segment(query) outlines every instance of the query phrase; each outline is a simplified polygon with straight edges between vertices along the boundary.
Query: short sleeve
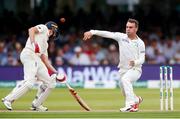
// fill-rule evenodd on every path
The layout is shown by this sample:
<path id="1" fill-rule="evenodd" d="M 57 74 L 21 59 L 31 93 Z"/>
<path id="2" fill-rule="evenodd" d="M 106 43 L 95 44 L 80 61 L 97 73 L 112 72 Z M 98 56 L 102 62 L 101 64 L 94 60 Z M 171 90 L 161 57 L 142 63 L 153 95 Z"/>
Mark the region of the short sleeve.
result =
<path id="1" fill-rule="evenodd" d="M 37 28 L 40 33 L 42 33 L 44 30 L 45 32 L 46 26 L 44 25 L 36 25 L 35 27 Z"/>

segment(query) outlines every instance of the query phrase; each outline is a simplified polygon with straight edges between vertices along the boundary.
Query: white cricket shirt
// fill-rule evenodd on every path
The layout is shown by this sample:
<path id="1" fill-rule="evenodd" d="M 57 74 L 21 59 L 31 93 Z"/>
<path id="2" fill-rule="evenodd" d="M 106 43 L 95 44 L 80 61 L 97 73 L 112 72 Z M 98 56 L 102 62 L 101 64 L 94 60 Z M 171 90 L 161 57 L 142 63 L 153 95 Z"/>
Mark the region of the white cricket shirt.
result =
<path id="1" fill-rule="evenodd" d="M 36 26 L 34 26 L 38 29 L 39 33 L 37 34 L 35 34 L 35 41 L 39 46 L 40 50 L 40 54 L 39 52 L 38 55 L 45 54 L 47 57 L 48 55 L 47 51 L 48 47 L 48 42 L 47 42 L 49 38 L 48 35 L 49 34 L 48 29 L 46 26 L 46 25 L 41 24 Z M 35 50 L 32 44 L 31 43 L 30 39 L 29 37 L 26 43 L 25 48 L 27 48 L 33 51 Z"/>
<path id="2" fill-rule="evenodd" d="M 119 57 L 120 61 L 118 67 L 122 69 L 127 70 L 132 68 L 133 67 L 129 66 L 129 62 L 131 61 L 135 61 L 135 66 L 133 68 L 135 68 L 141 71 L 142 64 L 144 63 L 145 59 L 145 46 L 143 41 L 138 37 L 134 40 L 129 39 L 127 35 L 127 34 L 122 33 L 118 32 L 98 31 L 100 30 L 90 30 L 90 32 L 94 35 L 95 35 L 107 38 L 113 39 L 117 41 L 119 45 Z"/>

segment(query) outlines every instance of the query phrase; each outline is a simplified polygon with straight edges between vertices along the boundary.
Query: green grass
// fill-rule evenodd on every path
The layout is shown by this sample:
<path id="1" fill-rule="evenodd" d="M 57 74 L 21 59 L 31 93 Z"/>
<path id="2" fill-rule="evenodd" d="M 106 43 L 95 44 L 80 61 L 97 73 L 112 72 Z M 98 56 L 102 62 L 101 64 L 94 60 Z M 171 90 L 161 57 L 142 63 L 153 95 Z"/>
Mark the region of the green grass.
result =
<path id="1" fill-rule="evenodd" d="M 119 112 L 119 108 L 124 106 L 124 99 L 121 93 L 120 89 L 76 89 L 76 90 L 79 94 L 92 109 L 92 111 L 91 112 L 87 112 L 83 110 L 70 94 L 67 89 L 63 89 L 59 88 L 54 90 L 53 91 L 48 98 L 44 104 L 44 106 L 48 106 L 49 110 L 48 112 L 34 112 L 30 111 L 31 102 L 36 94 L 36 90 L 33 90 L 29 92 L 21 98 L 13 103 L 13 111 L 7 111 L 3 104 L 1 102 L 0 105 L 0 118 L 14 118 L 12 117 L 21 118 L 180 118 L 180 89 L 174 89 L 174 111 L 170 111 L 164 112 L 159 111 L 159 89 L 149 89 L 139 88 L 135 89 L 136 94 L 142 96 L 144 100 L 142 104 L 140 106 L 140 110 L 139 112 L 131 113 L 125 113 Z M 0 88 L 0 98 L 1 98 L 8 94 L 12 89 L 8 88 Z"/>

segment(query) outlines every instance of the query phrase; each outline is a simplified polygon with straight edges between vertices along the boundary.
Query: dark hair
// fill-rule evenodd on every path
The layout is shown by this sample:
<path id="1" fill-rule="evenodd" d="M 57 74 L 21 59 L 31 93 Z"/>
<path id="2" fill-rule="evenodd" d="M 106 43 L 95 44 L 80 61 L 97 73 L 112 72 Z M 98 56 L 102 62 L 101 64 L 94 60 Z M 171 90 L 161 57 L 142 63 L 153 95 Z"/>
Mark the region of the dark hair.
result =
<path id="1" fill-rule="evenodd" d="M 139 26 L 139 22 L 135 19 L 129 18 L 127 22 L 134 23 L 135 23 L 136 28 L 140 27 Z"/>

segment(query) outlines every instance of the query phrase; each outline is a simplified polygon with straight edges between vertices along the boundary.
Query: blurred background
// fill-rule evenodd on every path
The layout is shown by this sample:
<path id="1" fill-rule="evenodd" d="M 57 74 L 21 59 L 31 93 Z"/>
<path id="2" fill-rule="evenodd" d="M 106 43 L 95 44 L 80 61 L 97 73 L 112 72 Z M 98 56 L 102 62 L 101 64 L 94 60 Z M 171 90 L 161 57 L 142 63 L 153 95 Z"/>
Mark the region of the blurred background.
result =
<path id="1" fill-rule="evenodd" d="M 23 79 L 22 65 L 19 59 L 19 55 L 25 44 L 28 36 L 28 28 L 29 28 L 38 24 L 43 24 L 51 20 L 59 24 L 61 34 L 55 42 L 50 42 L 48 51 L 49 53 L 49 59 L 53 65 L 57 67 L 60 72 L 66 72 L 71 80 L 75 80 L 75 82 L 86 84 L 86 79 L 91 81 L 95 80 L 92 75 L 90 75 L 85 71 L 87 67 L 90 74 L 94 71 L 96 76 L 101 77 L 97 80 L 100 81 L 107 79 L 118 80 L 118 73 L 116 67 L 119 61 L 118 45 L 115 41 L 108 39 L 104 39 L 100 37 L 93 37 L 93 40 L 86 41 L 82 41 L 84 31 L 92 29 L 104 30 L 116 32 L 124 32 L 126 23 L 129 18 L 134 18 L 138 20 L 140 24 L 138 34 L 141 39 L 145 42 L 146 48 L 146 59 L 144 67 L 144 72 L 141 78 L 145 82 L 137 86 L 147 86 L 147 80 L 159 80 L 159 65 L 173 65 L 176 71 L 174 74 L 175 79 L 179 79 L 179 73 L 178 75 L 180 60 L 180 0 L 102 0 L 25 0 L 0 0 L 0 21 L 1 25 L 0 30 L 0 70 L 1 74 L 0 79 L 2 81 L 9 81 L 13 78 L 18 77 L 15 80 Z M 66 23 L 61 23 L 59 20 L 62 16 L 66 19 Z M 12 77 L 7 77 L 7 72 L 12 72 Z M 96 85 L 102 86 L 101 83 Z M 177 87 L 180 87 L 179 82 Z M 111 84 L 115 86 L 118 84 Z M 116 70 L 116 73 L 112 72 Z M 151 71 L 151 74 L 147 73 Z M 81 75 L 77 73 L 81 72 Z M 107 77 L 103 77 L 107 75 Z M 90 82 L 88 82 L 88 86 Z"/>

